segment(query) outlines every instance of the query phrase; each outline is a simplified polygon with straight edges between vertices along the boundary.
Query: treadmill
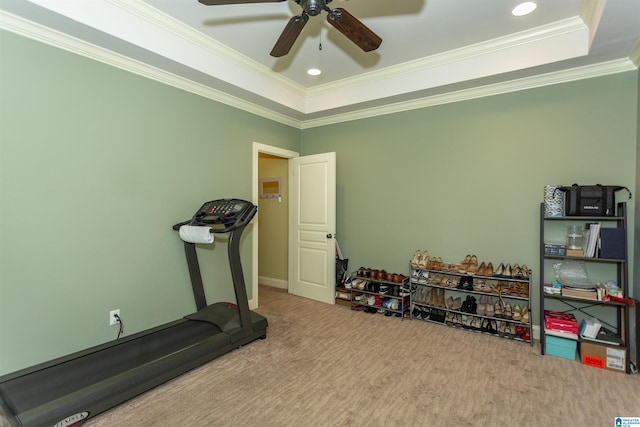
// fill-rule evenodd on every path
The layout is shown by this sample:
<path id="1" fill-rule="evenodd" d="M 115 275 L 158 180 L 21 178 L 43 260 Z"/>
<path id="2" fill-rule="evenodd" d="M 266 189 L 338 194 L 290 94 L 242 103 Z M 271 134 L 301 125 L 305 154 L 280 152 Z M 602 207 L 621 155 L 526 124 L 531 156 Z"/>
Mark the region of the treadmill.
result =
<path id="1" fill-rule="evenodd" d="M 267 319 L 249 309 L 239 250 L 239 242 L 243 231 L 257 212 L 257 207 L 250 202 L 238 199 L 220 199 L 207 202 L 187 221 L 174 225 L 172 229 L 177 230 L 184 225 L 209 227 L 210 233 L 229 233 L 228 255 L 236 303 L 218 302 L 207 306 L 195 245 L 185 241 L 184 245 L 197 311 L 178 320 L 116 340 L 11 373 L 0 377 L 0 412 L 12 426 L 36 427 L 45 426 L 80 426 L 88 419 L 205 363 L 260 338 L 266 338 Z"/>

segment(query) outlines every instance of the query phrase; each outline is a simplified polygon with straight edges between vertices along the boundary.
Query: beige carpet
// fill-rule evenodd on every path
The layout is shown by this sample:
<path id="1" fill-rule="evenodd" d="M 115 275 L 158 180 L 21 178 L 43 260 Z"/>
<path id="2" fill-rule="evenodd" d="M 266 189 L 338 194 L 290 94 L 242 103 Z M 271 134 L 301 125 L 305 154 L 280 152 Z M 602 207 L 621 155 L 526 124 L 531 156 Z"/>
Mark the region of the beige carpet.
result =
<path id="1" fill-rule="evenodd" d="M 268 339 L 250 344 L 88 421 L 85 427 L 144 426 L 457 426 L 614 426 L 616 416 L 640 416 L 640 376 L 610 372 L 551 356 L 540 356 L 539 347 L 426 322 L 351 311 L 348 307 L 327 305 L 291 295 L 282 290 L 260 286 L 260 312 L 269 319 Z"/>

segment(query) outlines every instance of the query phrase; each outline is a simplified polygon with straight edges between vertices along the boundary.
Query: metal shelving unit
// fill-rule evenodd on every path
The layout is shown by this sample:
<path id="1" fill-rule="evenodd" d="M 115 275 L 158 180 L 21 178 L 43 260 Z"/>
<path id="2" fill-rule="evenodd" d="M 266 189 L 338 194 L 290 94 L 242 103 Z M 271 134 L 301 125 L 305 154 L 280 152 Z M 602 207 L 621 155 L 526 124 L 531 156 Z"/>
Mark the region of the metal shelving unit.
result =
<path id="1" fill-rule="evenodd" d="M 588 264 L 596 264 L 603 268 L 609 268 L 614 269 L 618 287 L 622 290 L 623 298 L 628 298 L 628 256 L 626 239 L 627 235 L 626 203 L 617 203 L 616 216 L 578 216 L 544 217 L 544 202 L 540 207 L 540 330 L 541 354 L 545 355 L 545 343 L 546 337 L 544 325 L 544 314 L 551 301 L 562 307 L 560 311 L 574 314 L 579 322 L 583 318 L 596 318 L 606 327 L 616 333 L 623 344 L 618 348 L 623 349 L 626 355 L 626 372 L 630 374 L 629 343 L 629 312 L 631 308 L 627 304 L 613 301 L 609 302 L 557 295 L 551 295 L 544 292 L 544 283 L 549 282 L 553 272 L 552 263 L 567 260 L 574 260 L 583 261 Z M 568 224 L 598 222 L 609 227 L 623 229 L 625 238 L 624 245 L 624 257 L 620 259 L 614 259 L 594 257 L 583 257 L 552 255 L 545 254 L 545 238 L 551 238 L 549 229 L 550 225 L 559 222 Z M 578 338 L 578 343 L 586 340 Z"/>
<path id="2" fill-rule="evenodd" d="M 464 298 L 470 296 L 481 298 L 501 298 L 514 305 L 521 304 L 530 310 L 532 272 L 528 269 L 528 279 L 517 279 L 505 277 L 473 275 L 449 271 L 435 270 L 416 267 L 410 264 L 411 273 L 410 277 L 412 289 L 411 298 L 411 307 L 419 307 L 422 311 L 427 310 L 430 314 L 426 318 L 420 317 L 419 320 L 427 321 L 487 334 L 529 343 L 533 346 L 532 321 L 531 312 L 527 322 L 504 317 L 485 315 L 432 304 L 427 301 L 415 300 L 421 288 L 426 288 L 431 292 L 442 292 L 448 297 Z M 500 281 L 504 290 L 520 285 L 527 285 L 527 296 L 519 296 L 494 291 L 490 292 L 485 292 L 467 289 L 458 285 L 464 279 L 473 283 L 481 280 L 485 282 L 487 288 L 496 288 Z M 429 283 L 429 279 L 436 276 L 447 277 L 452 285 L 445 285 Z M 493 322 L 496 326 L 495 332 L 490 332 L 482 328 L 483 322 Z M 515 334 L 516 328 L 526 328 L 526 335 Z M 425 283 L 415 283 L 416 275 L 426 279 Z M 416 319 L 416 315 L 412 309 L 411 318 Z M 522 336 L 529 336 L 523 339 Z"/>

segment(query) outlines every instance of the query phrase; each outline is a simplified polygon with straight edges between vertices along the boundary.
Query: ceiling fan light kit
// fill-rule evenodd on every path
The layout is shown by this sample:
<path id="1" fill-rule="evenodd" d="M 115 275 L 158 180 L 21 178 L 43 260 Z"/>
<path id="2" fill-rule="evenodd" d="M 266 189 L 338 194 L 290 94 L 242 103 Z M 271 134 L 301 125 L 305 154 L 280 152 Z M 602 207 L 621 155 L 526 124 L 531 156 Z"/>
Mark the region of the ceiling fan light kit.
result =
<path id="1" fill-rule="evenodd" d="M 327 22 L 348 38 L 352 42 L 366 52 L 374 50 L 380 46 L 382 39 L 358 19 L 342 8 L 331 9 L 327 5 L 333 0 L 293 0 L 302 7 L 302 13 L 291 18 L 288 22 L 269 55 L 276 57 L 281 57 L 288 54 L 308 20 L 310 16 L 317 16 L 323 11 L 327 12 Z M 281 2 L 285 0 L 197 0 L 202 4 L 210 6 L 235 4 L 256 3 Z"/>

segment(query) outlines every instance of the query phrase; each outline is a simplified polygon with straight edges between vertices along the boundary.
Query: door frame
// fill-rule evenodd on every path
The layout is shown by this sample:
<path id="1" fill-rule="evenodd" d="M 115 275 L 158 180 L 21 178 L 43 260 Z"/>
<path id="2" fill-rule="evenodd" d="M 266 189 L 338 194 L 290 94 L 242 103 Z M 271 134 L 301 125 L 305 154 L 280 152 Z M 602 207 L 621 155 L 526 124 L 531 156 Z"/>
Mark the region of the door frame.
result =
<path id="1" fill-rule="evenodd" d="M 256 142 L 253 142 L 252 159 L 252 203 L 257 206 L 259 201 L 259 153 L 274 155 L 288 160 L 295 157 L 299 157 L 299 153 L 297 152 Z M 254 309 L 258 307 L 258 272 L 259 224 L 259 211 L 253 221 L 252 258 L 252 275 L 251 279 L 252 289 L 252 297 L 249 301 L 250 308 Z"/>

